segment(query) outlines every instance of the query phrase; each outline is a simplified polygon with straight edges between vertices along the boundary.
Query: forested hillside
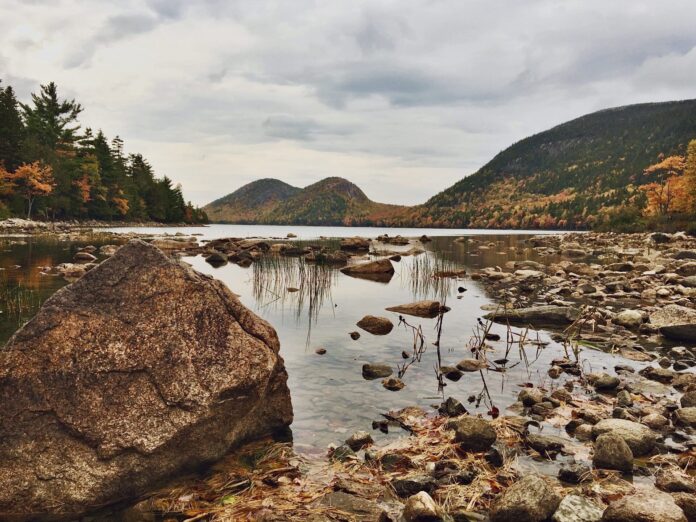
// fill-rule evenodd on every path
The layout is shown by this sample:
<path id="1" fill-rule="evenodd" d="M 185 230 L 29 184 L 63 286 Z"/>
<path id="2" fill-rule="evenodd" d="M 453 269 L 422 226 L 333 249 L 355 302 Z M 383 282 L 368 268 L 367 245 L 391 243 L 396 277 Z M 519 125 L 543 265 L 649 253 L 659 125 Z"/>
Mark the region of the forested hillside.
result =
<path id="1" fill-rule="evenodd" d="M 668 210 L 659 216 L 650 208 L 650 189 L 640 188 L 657 182 L 670 194 L 668 179 L 683 172 L 678 169 L 670 174 L 662 169 L 650 169 L 651 165 L 660 164 L 665 158 L 678 157 L 684 162 L 688 143 L 696 137 L 696 100 L 636 105 L 601 111 L 581 117 L 520 141 L 500 153 L 477 172 L 430 199 L 425 205 L 414 210 L 411 218 L 427 226 L 515 228 L 589 228 L 623 226 L 650 216 L 665 220 L 671 214 L 685 214 L 676 208 Z"/>
<path id="2" fill-rule="evenodd" d="M 12 87 L 0 85 L 0 217 L 17 216 L 39 217 L 45 219 L 85 219 L 200 223 L 208 220 L 205 213 L 184 200 L 181 187 L 173 184 L 167 176 L 157 177 L 153 168 L 141 154 L 125 154 L 124 143 L 118 136 L 109 140 L 101 130 L 82 129 L 78 119 L 84 108 L 77 102 L 61 98 L 54 82 L 40 87 L 27 104 L 19 102 Z"/>

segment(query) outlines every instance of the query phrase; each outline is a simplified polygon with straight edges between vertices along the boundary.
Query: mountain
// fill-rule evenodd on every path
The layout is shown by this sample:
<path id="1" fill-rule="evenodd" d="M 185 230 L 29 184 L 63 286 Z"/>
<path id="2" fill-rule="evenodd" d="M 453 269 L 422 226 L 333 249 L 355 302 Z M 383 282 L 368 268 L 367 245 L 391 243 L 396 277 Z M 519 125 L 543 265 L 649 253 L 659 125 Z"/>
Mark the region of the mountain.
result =
<path id="1" fill-rule="evenodd" d="M 266 179 L 251 183 L 203 208 L 213 221 L 273 224 L 408 226 L 474 228 L 574 228 L 612 227 L 618 223 L 632 225 L 642 218 L 642 210 L 646 204 L 646 194 L 639 187 L 657 180 L 656 175 L 644 175 L 645 169 L 665 156 L 684 155 L 689 141 L 696 139 L 696 100 L 633 105 L 600 111 L 575 119 L 519 141 L 501 152 L 479 170 L 420 205 L 409 207 L 372 202 L 356 185 L 342 178 L 328 178 L 300 190 L 278 180 Z"/>
<path id="2" fill-rule="evenodd" d="M 224 221 L 238 223 L 253 223 L 260 215 L 270 211 L 281 202 L 299 193 L 303 190 L 279 180 L 270 178 L 264 178 L 247 184 L 234 192 L 212 202 L 205 206 L 210 221 Z"/>
<path id="3" fill-rule="evenodd" d="M 683 155 L 690 140 L 696 139 L 696 100 L 634 105 L 600 111 L 573 120 L 522 140 L 501 152 L 478 171 L 438 194 L 416 209 L 414 220 L 432 226 L 514 228 L 582 228 L 595 226 L 628 205 L 637 209 L 644 205 L 644 194 L 636 187 L 655 180 L 642 174 L 645 168 L 657 162 L 660 155 Z"/>
<path id="4" fill-rule="evenodd" d="M 339 177 L 329 177 L 302 189 L 294 187 L 275 179 L 264 179 L 247 184 L 236 191 L 203 207 L 212 221 L 235 223 L 284 224 L 307 225 L 378 225 L 392 222 L 395 217 L 401 215 L 407 207 L 372 202 L 359 187 L 347 180 Z"/>

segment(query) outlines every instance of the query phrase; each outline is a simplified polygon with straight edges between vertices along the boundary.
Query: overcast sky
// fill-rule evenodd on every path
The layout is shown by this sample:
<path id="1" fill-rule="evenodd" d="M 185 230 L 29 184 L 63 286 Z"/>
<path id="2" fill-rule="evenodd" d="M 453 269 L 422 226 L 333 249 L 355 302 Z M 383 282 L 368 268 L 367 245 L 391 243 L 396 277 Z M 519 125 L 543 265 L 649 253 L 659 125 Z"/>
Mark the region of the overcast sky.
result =
<path id="1" fill-rule="evenodd" d="M 183 184 L 185 196 L 202 205 L 260 177 L 274 177 L 302 187 L 327 176 L 343 176 L 358 184 L 375 201 L 417 204 L 472 172 L 514 141 L 577 116 L 610 106 L 696 97 L 696 1 L 692 0 L 486 0 L 277 0 L 154 0 L 148 1 L 0 0 L 0 79 L 14 86 L 23 100 L 42 83 L 56 81 L 62 94 L 84 104 L 83 123 L 125 140 L 127 152 L 142 152 L 158 171 Z"/>

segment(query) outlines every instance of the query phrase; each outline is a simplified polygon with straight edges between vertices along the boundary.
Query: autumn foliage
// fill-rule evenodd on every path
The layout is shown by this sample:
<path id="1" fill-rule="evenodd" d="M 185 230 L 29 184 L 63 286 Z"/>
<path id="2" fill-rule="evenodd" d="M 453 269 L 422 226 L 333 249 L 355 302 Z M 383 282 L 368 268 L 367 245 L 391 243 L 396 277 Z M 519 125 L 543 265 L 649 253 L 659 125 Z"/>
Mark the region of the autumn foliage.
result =
<path id="1" fill-rule="evenodd" d="M 696 160 L 694 156 L 696 152 L 696 141 L 692 141 L 687 152 L 688 156 L 670 156 L 645 169 L 644 175 L 654 178 L 655 180 L 639 187 L 647 196 L 647 203 L 643 213 L 648 216 L 667 216 L 677 213 L 686 214 L 695 211 L 694 186 L 694 180 L 696 176 L 693 172 L 693 167 L 689 175 L 685 174 L 688 161 L 692 168 Z"/>
<path id="2" fill-rule="evenodd" d="M 53 175 L 53 171 L 51 167 L 41 162 L 37 161 L 29 164 L 25 163 L 19 166 L 14 172 L 10 173 L 4 170 L 3 175 L 5 183 L 5 188 L 8 192 L 17 194 L 27 201 L 27 218 L 31 219 L 31 213 L 34 201 L 38 197 L 47 196 L 52 193 L 56 185 Z"/>

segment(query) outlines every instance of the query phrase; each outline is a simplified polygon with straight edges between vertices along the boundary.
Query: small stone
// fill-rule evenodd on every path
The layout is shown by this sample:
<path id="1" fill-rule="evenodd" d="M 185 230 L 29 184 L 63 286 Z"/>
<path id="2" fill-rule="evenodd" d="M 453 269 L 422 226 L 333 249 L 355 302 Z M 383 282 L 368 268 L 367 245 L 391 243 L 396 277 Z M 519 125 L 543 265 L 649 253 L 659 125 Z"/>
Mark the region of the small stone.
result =
<path id="1" fill-rule="evenodd" d="M 689 493 L 672 493 L 671 495 L 676 504 L 681 508 L 688 522 L 696 522 L 696 495 Z"/>
<path id="2" fill-rule="evenodd" d="M 496 440 L 497 436 L 489 421 L 481 418 L 467 415 L 450 422 L 447 427 L 455 431 L 454 441 L 467 451 L 479 452 L 488 450 Z"/>
<path id="3" fill-rule="evenodd" d="M 427 492 L 422 491 L 408 498 L 403 511 L 403 518 L 405 522 L 434 522 L 442 520 L 440 510 L 437 505 Z"/>
<path id="4" fill-rule="evenodd" d="M 626 390 L 622 390 L 618 392 L 616 397 L 617 401 L 617 405 L 624 408 L 629 407 L 633 405 L 633 400 L 631 394 Z"/>
<path id="5" fill-rule="evenodd" d="M 348 460 L 353 457 L 355 457 L 355 453 L 348 445 L 344 444 L 335 448 L 330 455 L 330 460 L 340 461 L 342 462 Z"/>
<path id="6" fill-rule="evenodd" d="M 362 366 L 362 374 L 363 378 L 370 380 L 381 378 L 385 378 L 391 376 L 393 372 L 392 367 L 386 364 L 372 363 L 367 363 Z"/>
<path id="7" fill-rule="evenodd" d="M 678 468 L 672 468 L 668 469 L 662 469 L 656 474 L 655 481 L 655 486 L 661 490 L 670 493 L 684 492 L 689 493 L 696 493 L 696 483 L 693 478 L 683 472 Z"/>
<path id="8" fill-rule="evenodd" d="M 366 446 L 370 445 L 374 442 L 370 434 L 364 431 L 357 431 L 347 439 L 346 439 L 345 443 L 354 451 L 358 451 Z"/>
<path id="9" fill-rule="evenodd" d="M 558 477 L 561 481 L 572 484 L 578 484 L 591 478 L 591 469 L 586 465 L 579 463 L 574 463 L 572 464 L 564 465 L 559 470 Z"/>
<path id="10" fill-rule="evenodd" d="M 692 407 L 696 407 L 696 390 L 687 392 L 681 397 L 680 402 L 682 408 Z"/>
<path id="11" fill-rule="evenodd" d="M 552 518 L 553 522 L 599 522 L 602 518 L 604 510 L 592 501 L 584 497 L 578 495 L 570 494 L 563 498 Z"/>
<path id="12" fill-rule="evenodd" d="M 382 382 L 383 387 L 391 391 L 399 391 L 405 387 L 405 383 L 400 379 L 391 377 L 393 378 L 384 379 Z"/>
<path id="13" fill-rule="evenodd" d="M 651 452 L 655 445 L 656 440 L 656 436 L 648 427 L 633 421 L 618 419 L 604 419 L 594 425 L 592 433 L 595 438 L 604 433 L 613 432 L 621 436 L 631 449 L 634 456 L 642 456 Z"/>
<path id="14" fill-rule="evenodd" d="M 675 418 L 676 424 L 693 428 L 696 428 L 696 407 L 687 407 L 678 409 L 675 413 Z"/>
<path id="15" fill-rule="evenodd" d="M 597 379 L 594 384 L 596 390 L 613 390 L 621 383 L 618 377 L 603 373 Z"/>
<path id="16" fill-rule="evenodd" d="M 412 475 L 396 479 L 391 481 L 391 485 L 398 496 L 403 498 L 412 496 L 420 492 L 432 493 L 437 487 L 437 481 L 432 477 L 428 475 Z"/>
<path id="17" fill-rule="evenodd" d="M 662 415 L 657 413 L 653 413 L 646 416 L 641 419 L 641 422 L 650 428 L 659 431 L 663 429 L 669 425 L 669 420 Z"/>
<path id="18" fill-rule="evenodd" d="M 594 444 L 594 448 L 593 463 L 596 468 L 616 470 L 628 473 L 632 472 L 633 468 L 633 455 L 629 446 L 622 437 L 614 433 L 609 432 L 601 435 L 597 438 Z"/>
<path id="19" fill-rule="evenodd" d="M 613 321 L 614 323 L 629 329 L 634 329 L 639 327 L 643 322 L 643 316 L 641 312 L 637 310 L 624 310 L 614 316 Z"/>
<path id="20" fill-rule="evenodd" d="M 397 453 L 387 453 L 378 458 L 380 464 L 385 471 L 394 471 L 413 468 L 414 465 L 412 460 L 408 456 Z"/>
<path id="21" fill-rule="evenodd" d="M 529 474 L 511 486 L 498 497 L 491 508 L 490 515 L 491 522 L 542 522 L 550 518 L 561 502 L 561 498 L 548 479 L 535 474 Z"/>
<path id="22" fill-rule="evenodd" d="M 530 407 L 534 405 L 543 401 L 544 397 L 544 393 L 541 389 L 537 388 L 525 388 L 518 394 L 518 400 L 523 403 L 524 406 Z"/>
<path id="23" fill-rule="evenodd" d="M 461 402 L 451 396 L 442 403 L 438 409 L 440 414 L 449 417 L 456 417 L 467 413 L 466 409 Z"/>
<path id="24" fill-rule="evenodd" d="M 360 320 L 357 324 L 357 326 L 374 335 L 386 335 L 390 333 L 395 325 L 387 318 L 368 315 Z"/>
<path id="25" fill-rule="evenodd" d="M 593 426 L 590 424 L 580 424 L 576 429 L 574 433 L 575 438 L 580 441 L 588 441 L 592 439 L 592 432 Z"/>
<path id="26" fill-rule="evenodd" d="M 475 372 L 487 368 L 486 362 L 478 359 L 469 358 L 461 360 L 456 366 L 459 370 L 463 372 Z"/>
<path id="27" fill-rule="evenodd" d="M 360 333 L 356 331 L 352 331 L 354 332 L 350 332 L 350 334 L 349 334 L 352 340 L 358 340 L 360 337 Z"/>
<path id="28" fill-rule="evenodd" d="M 327 350 L 324 348 L 317 348 L 315 351 L 315 353 L 319 355 L 323 355 L 327 353 Z"/>
<path id="29" fill-rule="evenodd" d="M 567 390 L 563 388 L 560 388 L 556 390 L 551 394 L 551 397 L 557 400 L 568 403 L 572 401 L 572 395 Z"/>

